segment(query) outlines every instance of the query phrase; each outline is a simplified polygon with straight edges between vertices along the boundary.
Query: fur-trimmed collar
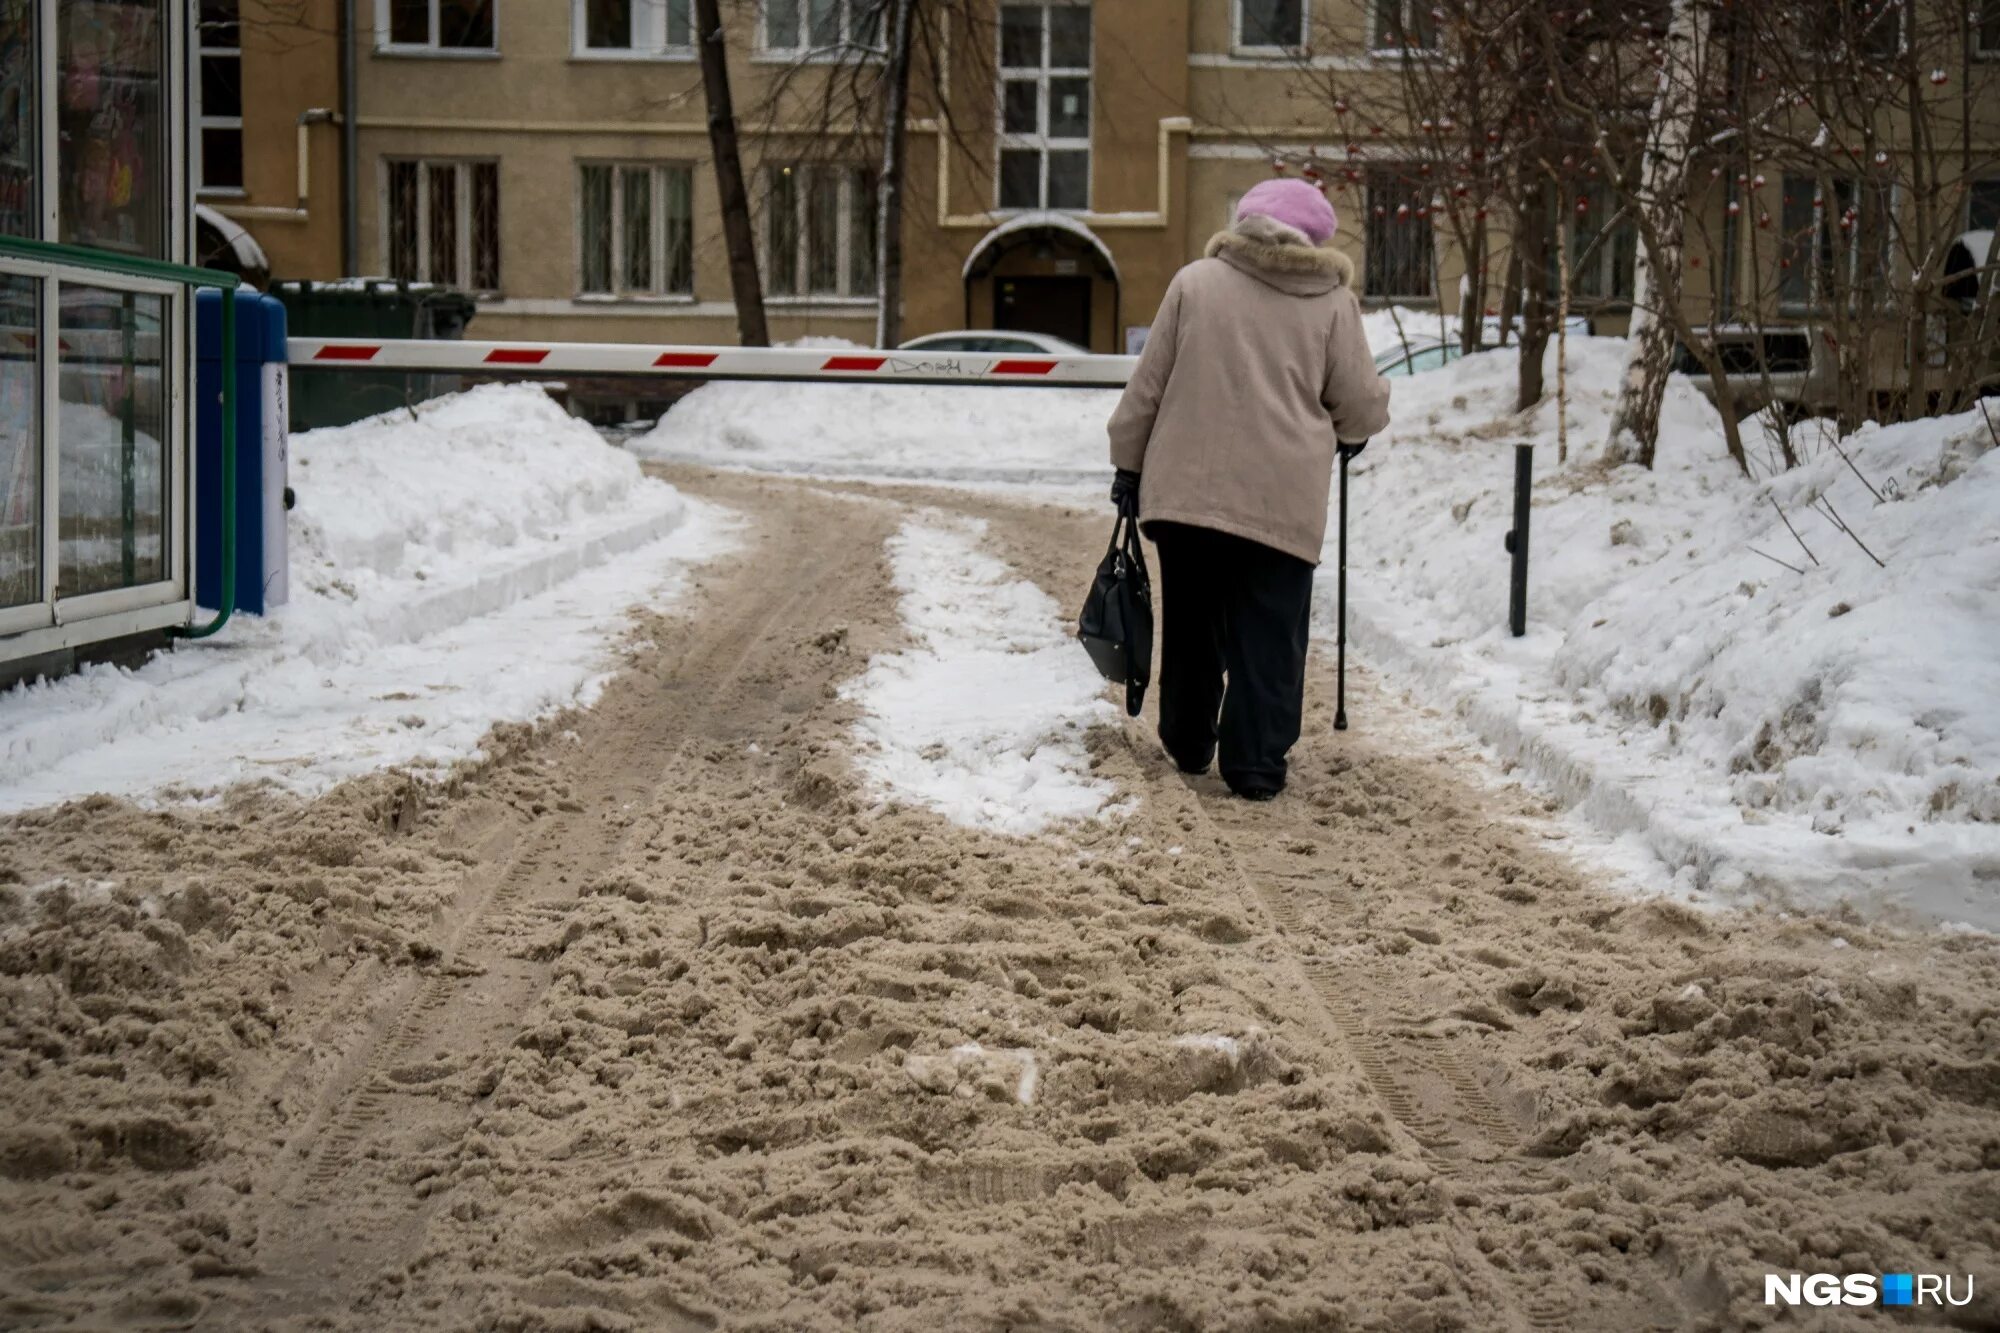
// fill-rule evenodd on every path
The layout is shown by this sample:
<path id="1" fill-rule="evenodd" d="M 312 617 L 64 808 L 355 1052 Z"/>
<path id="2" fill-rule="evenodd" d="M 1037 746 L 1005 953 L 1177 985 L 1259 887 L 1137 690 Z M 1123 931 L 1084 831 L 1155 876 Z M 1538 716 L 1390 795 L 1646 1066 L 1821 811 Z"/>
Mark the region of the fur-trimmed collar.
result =
<path id="1" fill-rule="evenodd" d="M 1239 219 L 1232 227 L 1213 236 L 1204 253 L 1280 290 L 1300 296 L 1319 295 L 1353 283 L 1353 262 L 1340 251 L 1313 246 L 1302 232 L 1274 220 L 1255 215 Z"/>

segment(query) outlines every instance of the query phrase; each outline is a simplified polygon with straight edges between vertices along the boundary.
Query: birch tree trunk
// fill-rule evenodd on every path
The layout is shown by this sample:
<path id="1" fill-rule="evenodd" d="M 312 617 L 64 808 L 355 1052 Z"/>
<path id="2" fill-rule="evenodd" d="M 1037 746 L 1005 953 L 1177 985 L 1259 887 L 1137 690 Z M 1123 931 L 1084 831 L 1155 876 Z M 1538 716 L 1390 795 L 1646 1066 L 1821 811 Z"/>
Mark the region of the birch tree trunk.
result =
<path id="1" fill-rule="evenodd" d="M 1629 358 L 1620 396 L 1611 418 L 1607 457 L 1612 463 L 1635 460 L 1650 468 L 1656 456 L 1661 406 L 1672 365 L 1676 323 L 1667 309 L 1680 301 L 1693 136 L 1706 62 L 1708 15 L 1705 0 L 1673 0 L 1660 74 L 1650 118 L 1635 207 L 1642 211 L 1639 252 L 1636 258 Z"/>
<path id="2" fill-rule="evenodd" d="M 741 345 L 755 347 L 770 345 L 755 247 L 752 215 L 739 152 L 737 126 L 726 60 L 726 44 L 717 0 L 694 0 L 698 47 L 708 114 L 707 121 L 719 192 L 725 240 Z"/>
<path id="3" fill-rule="evenodd" d="M 912 34 L 912 11 L 915 0 L 891 0 L 882 168 L 878 182 L 877 219 L 877 289 L 878 311 L 875 347 L 892 349 L 902 342 L 902 226 Z"/>

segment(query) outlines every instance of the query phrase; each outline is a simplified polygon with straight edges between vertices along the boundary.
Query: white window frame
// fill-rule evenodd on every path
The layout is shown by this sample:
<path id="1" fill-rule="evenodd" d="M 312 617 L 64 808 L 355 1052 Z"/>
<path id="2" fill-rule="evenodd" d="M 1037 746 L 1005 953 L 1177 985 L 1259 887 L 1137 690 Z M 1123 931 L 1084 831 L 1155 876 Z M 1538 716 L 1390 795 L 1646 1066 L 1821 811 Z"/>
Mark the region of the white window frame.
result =
<path id="1" fill-rule="evenodd" d="M 1803 301 L 1785 296 L 1780 285 L 1779 310 L 1789 316 L 1822 316 L 1833 310 L 1833 298 L 1825 289 L 1826 272 L 1820 258 L 1832 236 L 1840 186 L 1849 186 L 1857 209 L 1866 209 L 1869 184 L 1865 176 L 1845 173 L 1814 174 L 1813 232 L 1808 255 L 1807 294 Z M 1861 289 L 1861 277 L 1866 264 L 1862 249 L 1862 228 L 1858 226 L 1849 231 L 1843 244 L 1834 247 L 1833 261 L 1846 268 L 1845 281 L 1851 296 Z M 1894 260 L 1903 200 L 1903 185 L 1893 181 L 1882 204 L 1885 210 L 1881 243 L 1885 259 Z M 1896 302 L 1899 294 L 1886 280 L 1879 298 L 1888 305 Z M 1803 173 L 1780 173 L 1781 194 L 1788 180 L 1803 177 Z M 1821 187 L 1829 185 L 1834 188 L 1834 200 L 1828 201 Z M 1884 264 L 1885 280 L 1889 268 Z"/>
<path id="2" fill-rule="evenodd" d="M 692 62 L 699 58 L 693 37 L 695 20 L 689 0 L 689 41 L 675 45 L 669 41 L 669 0 L 632 0 L 630 44 L 624 47 L 593 47 L 587 44 L 589 0 L 572 0 L 572 57 L 583 60 Z"/>
<path id="3" fill-rule="evenodd" d="M 693 243 L 690 236 L 688 285 L 685 290 L 666 290 L 667 256 L 666 180 L 670 172 L 685 173 L 688 182 L 690 227 L 694 219 L 693 196 L 695 171 L 693 164 L 683 161 L 650 161 L 603 159 L 581 159 L 577 164 L 576 226 L 577 246 L 576 288 L 577 300 L 596 303 L 631 301 L 685 304 L 695 300 Z M 590 291 L 584 286 L 585 264 L 584 172 L 588 169 L 603 169 L 611 171 L 610 232 L 610 291 Z M 642 290 L 626 287 L 623 280 L 625 210 L 623 206 L 626 172 L 647 171 L 651 208 L 649 245 L 654 287 Z"/>
<path id="4" fill-rule="evenodd" d="M 1367 22 L 1369 31 L 1369 51 L 1371 56 L 1380 59 L 1402 59 L 1414 56 L 1430 56 L 1442 51 L 1442 33 L 1437 44 L 1422 46 L 1391 46 L 1386 44 L 1387 35 L 1380 29 L 1379 14 L 1382 0 L 1368 0 Z M 1410 30 L 1410 13 L 1427 4 L 1429 0 L 1391 0 L 1398 5 L 1402 14 L 1405 31 Z"/>
<path id="5" fill-rule="evenodd" d="M 1004 36 L 1000 22 L 995 23 L 995 61 L 999 93 L 995 108 L 994 202 L 996 214 L 1004 217 L 1049 209 L 1049 159 L 1053 152 L 1082 151 L 1086 156 L 1085 197 L 1082 205 L 1054 210 L 1066 213 L 1091 213 L 1094 191 L 1095 61 L 1098 47 L 1094 26 L 1094 7 L 1090 0 L 1002 0 L 1002 8 L 1015 5 L 1042 9 L 1040 60 L 1035 68 L 1006 66 L 1002 52 Z M 1048 11 L 1064 8 L 1084 8 L 1092 11 L 1091 63 L 1088 67 L 1051 66 L 1052 26 L 1048 21 Z M 1087 127 L 1083 137 L 1053 137 L 1046 132 L 1051 122 L 1051 86 L 1054 79 L 1086 78 L 1090 89 L 1086 107 Z M 1037 150 L 1040 164 L 1037 203 L 1025 206 L 1001 204 L 1001 165 L 1007 150 Z M 1031 134 L 1006 130 L 1006 84 L 1030 81 L 1030 74 L 1037 88 L 1037 131 Z"/>
<path id="6" fill-rule="evenodd" d="M 840 63 L 850 60 L 872 61 L 886 59 L 886 27 L 888 16 L 886 3 L 880 15 L 882 46 L 864 46 L 856 40 L 856 18 L 870 7 L 872 0 L 834 0 L 839 7 L 840 42 L 832 46 L 814 46 L 810 40 L 810 0 L 795 0 L 799 7 L 799 45 L 779 45 L 770 40 L 768 4 L 760 4 L 755 31 L 754 59 L 799 64 Z"/>
<path id="7" fill-rule="evenodd" d="M 1631 305 L 1636 295 L 1637 224 L 1635 219 L 1620 217 L 1621 210 L 1616 192 L 1608 181 L 1594 180 L 1580 191 L 1590 201 L 1592 234 L 1587 242 L 1573 219 L 1568 229 L 1573 248 L 1595 243 L 1584 265 L 1575 267 L 1572 255 L 1571 282 L 1574 302 L 1585 305 Z M 1633 237 L 1635 268 L 1626 276 L 1632 279 L 1621 291 L 1619 255 L 1622 237 Z M 1584 292 L 1587 275 L 1594 280 L 1595 292 Z"/>
<path id="8" fill-rule="evenodd" d="M 491 46 L 483 47 L 440 46 L 440 0 L 428 0 L 429 16 L 429 39 L 423 43 L 398 43 L 391 41 L 390 0 L 375 0 L 376 20 L 376 54 L 453 59 L 496 59 L 500 53 L 501 31 L 501 0 L 493 0 L 493 34 Z"/>
<path id="9" fill-rule="evenodd" d="M 206 197 L 230 198 L 247 196 L 248 163 L 243 138 L 245 133 L 243 116 L 210 116 L 202 106 L 203 62 L 207 57 L 227 57 L 236 60 L 239 100 L 242 95 L 243 50 L 240 43 L 242 18 L 239 5 L 237 46 L 210 45 L 207 40 L 207 28 L 201 21 L 199 0 L 195 0 L 192 10 L 196 57 L 188 95 L 195 109 L 195 131 L 190 149 L 198 195 Z M 235 186 L 211 186 L 205 182 L 204 132 L 211 129 L 236 131 L 239 142 L 239 163 L 243 170 L 244 180 Z"/>
<path id="10" fill-rule="evenodd" d="M 1230 29 L 1231 55 L 1256 59 L 1273 59 L 1294 57 L 1309 52 L 1312 27 L 1312 0 L 1299 0 L 1301 10 L 1299 43 L 1291 46 L 1249 42 L 1244 37 L 1244 0 L 1231 0 Z"/>
<path id="11" fill-rule="evenodd" d="M 502 288 L 474 286 L 474 189 L 472 167 L 491 164 L 498 171 L 498 158 L 382 157 L 380 178 L 382 269 L 389 272 L 394 266 L 393 207 L 390 178 L 392 167 L 407 164 L 416 167 L 418 184 L 416 202 L 416 271 L 408 281 L 432 283 L 440 281 L 432 277 L 429 180 L 432 169 L 449 168 L 453 169 L 457 220 L 455 278 L 448 284 L 461 291 L 482 295 L 497 295 Z M 494 268 L 501 270 L 500 219 L 494 218 Z M 496 179 L 496 211 L 498 206 L 498 184 Z"/>
<path id="12" fill-rule="evenodd" d="M 838 305 L 877 305 L 877 290 L 860 293 L 852 291 L 857 177 L 866 168 L 854 163 L 821 162 L 817 163 L 771 164 L 760 174 L 764 198 L 763 218 L 757 232 L 764 274 L 773 274 L 776 257 L 770 250 L 769 214 L 772 204 L 771 180 L 774 173 L 789 171 L 799 177 L 793 192 L 794 221 L 793 292 L 774 295 L 776 283 L 767 281 L 766 304 L 785 306 Z M 837 291 L 816 293 L 809 289 L 811 264 L 808 216 L 810 207 L 812 177 L 823 170 L 840 173 L 840 199 L 836 219 L 836 249 Z"/>

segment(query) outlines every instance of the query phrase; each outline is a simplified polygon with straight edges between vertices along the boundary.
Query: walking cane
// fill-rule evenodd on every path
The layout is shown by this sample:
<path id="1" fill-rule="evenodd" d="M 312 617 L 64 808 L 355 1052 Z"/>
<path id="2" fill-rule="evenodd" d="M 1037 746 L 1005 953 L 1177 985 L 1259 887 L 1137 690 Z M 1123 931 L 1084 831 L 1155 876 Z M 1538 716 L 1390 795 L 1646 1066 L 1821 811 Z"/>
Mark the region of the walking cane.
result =
<path id="1" fill-rule="evenodd" d="M 1338 608 L 1337 651 L 1337 704 L 1334 728 L 1342 732 L 1348 728 L 1345 706 L 1345 665 L 1347 586 L 1348 481 L 1349 452 L 1343 447 L 1340 452 L 1339 531 L 1338 539 L 1339 552 L 1337 604 Z"/>

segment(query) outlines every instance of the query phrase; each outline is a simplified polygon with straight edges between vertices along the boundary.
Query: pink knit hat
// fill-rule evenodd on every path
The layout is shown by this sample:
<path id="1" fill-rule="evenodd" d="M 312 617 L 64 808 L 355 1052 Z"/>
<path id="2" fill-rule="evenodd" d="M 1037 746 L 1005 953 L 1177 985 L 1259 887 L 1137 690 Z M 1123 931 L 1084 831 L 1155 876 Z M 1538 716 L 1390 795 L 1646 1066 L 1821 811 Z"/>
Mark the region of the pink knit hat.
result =
<path id="1" fill-rule="evenodd" d="M 1256 214 L 1290 226 L 1303 234 L 1316 246 L 1324 246 L 1338 230 L 1338 220 L 1332 205 L 1318 188 L 1300 178 L 1273 178 L 1256 184 L 1241 197 L 1236 210 L 1237 221 Z"/>

